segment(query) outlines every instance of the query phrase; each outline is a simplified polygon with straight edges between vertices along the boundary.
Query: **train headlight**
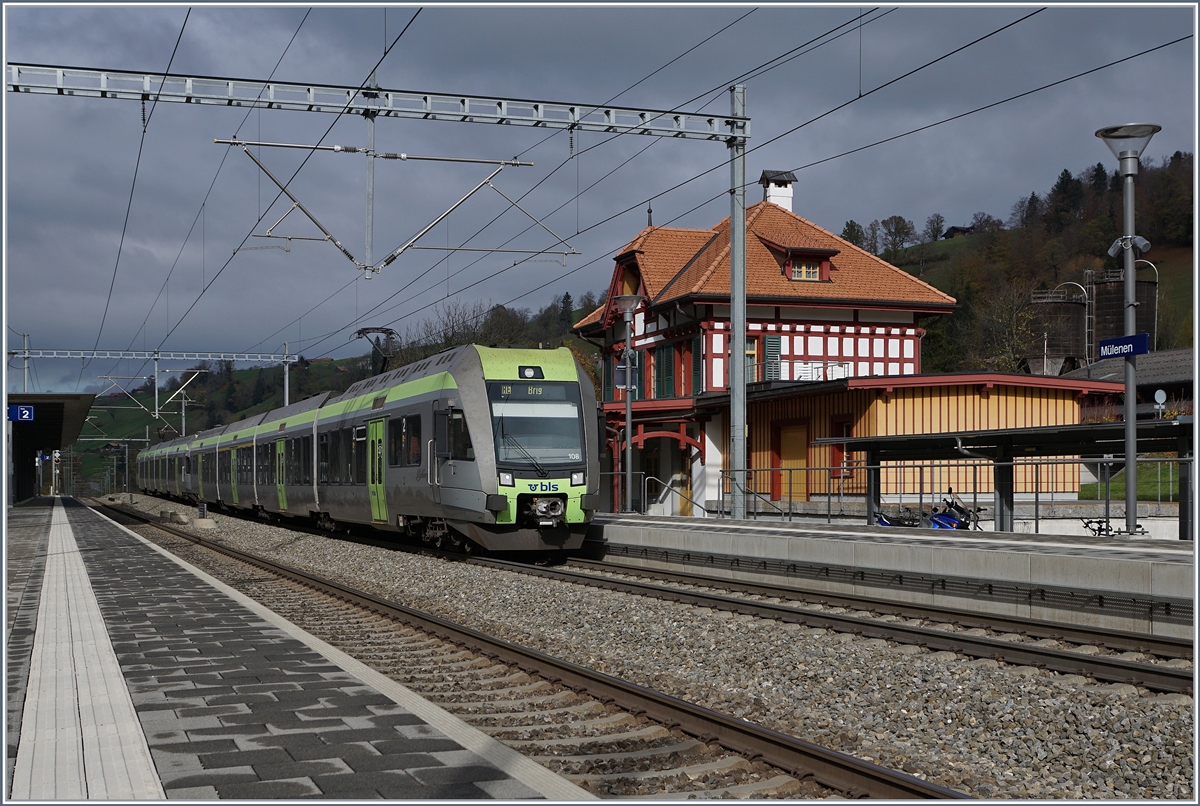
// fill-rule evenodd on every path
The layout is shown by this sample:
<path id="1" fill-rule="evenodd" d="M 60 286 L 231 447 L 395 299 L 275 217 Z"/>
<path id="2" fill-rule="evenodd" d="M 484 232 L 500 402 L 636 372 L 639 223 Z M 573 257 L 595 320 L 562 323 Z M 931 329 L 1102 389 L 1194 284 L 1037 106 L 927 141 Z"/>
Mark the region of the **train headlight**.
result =
<path id="1" fill-rule="evenodd" d="M 501 472 L 499 475 L 499 485 L 510 487 L 514 486 L 514 477 L 512 472 Z"/>
<path id="2" fill-rule="evenodd" d="M 574 472 L 571 476 L 571 486 L 582 486 L 585 481 L 585 476 L 584 472 Z"/>

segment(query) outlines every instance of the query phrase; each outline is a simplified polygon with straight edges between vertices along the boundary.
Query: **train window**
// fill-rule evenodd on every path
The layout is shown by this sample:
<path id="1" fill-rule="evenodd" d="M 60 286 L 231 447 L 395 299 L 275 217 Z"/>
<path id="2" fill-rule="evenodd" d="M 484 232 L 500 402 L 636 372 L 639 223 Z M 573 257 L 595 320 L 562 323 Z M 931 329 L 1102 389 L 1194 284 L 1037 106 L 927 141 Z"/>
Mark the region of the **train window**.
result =
<path id="1" fill-rule="evenodd" d="M 388 430 L 388 448 L 387 453 L 389 466 L 398 466 L 402 464 L 404 453 L 403 449 L 404 431 L 404 418 L 393 418 L 389 421 Z"/>
<path id="2" fill-rule="evenodd" d="M 458 410 L 452 410 L 449 417 L 448 430 L 451 458 L 455 460 L 474 461 L 474 451 L 464 413 Z"/>
<path id="3" fill-rule="evenodd" d="M 419 415 L 414 415 L 405 418 L 406 424 L 405 464 L 412 466 L 420 466 L 422 462 L 422 450 L 421 419 Z"/>
<path id="4" fill-rule="evenodd" d="M 342 445 L 340 454 L 342 470 L 342 483 L 347 484 L 354 484 L 354 478 L 353 473 L 354 465 L 354 453 L 353 428 L 346 428 L 341 430 L 341 439 Z"/>
<path id="5" fill-rule="evenodd" d="M 341 484 L 343 479 L 344 464 L 342 446 L 342 432 L 339 430 L 330 431 L 330 459 L 331 465 L 330 482 L 334 484 Z"/>
<path id="6" fill-rule="evenodd" d="M 329 482 L 329 434 L 326 432 L 318 435 L 318 484 L 326 484 Z"/>
<path id="7" fill-rule="evenodd" d="M 366 431 L 366 426 L 360 426 L 355 429 L 355 484 L 364 484 L 366 481 L 367 458 Z"/>
<path id="8" fill-rule="evenodd" d="M 312 436 L 304 436 L 300 441 L 301 445 L 300 457 L 301 461 L 301 473 L 302 483 L 307 484 L 312 484 L 312 468 L 313 464 L 312 443 Z"/>

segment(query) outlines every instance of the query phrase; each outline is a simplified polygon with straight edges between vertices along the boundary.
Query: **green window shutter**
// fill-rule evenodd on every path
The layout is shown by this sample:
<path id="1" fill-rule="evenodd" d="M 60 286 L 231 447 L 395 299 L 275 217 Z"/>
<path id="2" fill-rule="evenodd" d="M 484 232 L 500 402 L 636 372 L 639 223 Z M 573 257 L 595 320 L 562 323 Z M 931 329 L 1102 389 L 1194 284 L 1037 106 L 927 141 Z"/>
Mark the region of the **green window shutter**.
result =
<path id="1" fill-rule="evenodd" d="M 614 356 L 608 358 L 602 362 L 603 374 L 603 393 L 605 402 L 612 402 L 614 398 L 614 362 L 618 359 Z"/>
<path id="2" fill-rule="evenodd" d="M 645 381 L 646 383 L 645 363 L 642 359 L 642 353 L 635 353 L 634 359 L 636 366 L 634 373 L 637 387 L 636 394 L 634 400 L 641 400 L 646 399 Z"/>
<path id="3" fill-rule="evenodd" d="M 661 399 L 667 396 L 665 388 L 665 369 L 668 362 L 668 350 L 665 345 L 654 348 L 653 369 L 655 388 L 654 395 L 655 399 Z"/>
<path id="4" fill-rule="evenodd" d="M 702 391 L 703 366 L 702 345 L 702 337 L 698 336 L 692 339 L 692 354 L 691 369 L 692 375 L 691 394 L 696 395 Z"/>
<path id="5" fill-rule="evenodd" d="M 661 397 L 675 397 L 675 372 L 676 350 L 674 344 L 661 347 L 659 351 L 664 365 L 663 372 L 663 379 L 664 393 Z"/>
<path id="6" fill-rule="evenodd" d="M 766 365 L 765 372 L 766 380 L 780 380 L 781 340 L 780 335 L 766 335 L 765 340 Z"/>

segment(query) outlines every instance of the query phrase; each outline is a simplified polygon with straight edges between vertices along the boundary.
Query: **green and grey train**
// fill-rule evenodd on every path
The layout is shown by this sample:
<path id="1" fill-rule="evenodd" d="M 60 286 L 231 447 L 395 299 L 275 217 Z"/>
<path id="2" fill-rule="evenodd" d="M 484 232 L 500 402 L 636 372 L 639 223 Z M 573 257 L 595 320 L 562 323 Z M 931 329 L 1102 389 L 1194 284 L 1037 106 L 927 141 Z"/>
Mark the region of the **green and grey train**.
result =
<path id="1" fill-rule="evenodd" d="M 552 350 L 493 348 L 471 345 L 453 348 L 416 363 L 356 383 L 343 394 L 325 392 L 251 418 L 159 444 L 138 454 L 138 485 L 142 491 L 230 510 L 254 511 L 269 517 L 304 519 L 330 531 L 356 524 L 473 551 L 558 553 L 578 550 L 599 502 L 598 421 L 594 388 L 567 348 Z"/>

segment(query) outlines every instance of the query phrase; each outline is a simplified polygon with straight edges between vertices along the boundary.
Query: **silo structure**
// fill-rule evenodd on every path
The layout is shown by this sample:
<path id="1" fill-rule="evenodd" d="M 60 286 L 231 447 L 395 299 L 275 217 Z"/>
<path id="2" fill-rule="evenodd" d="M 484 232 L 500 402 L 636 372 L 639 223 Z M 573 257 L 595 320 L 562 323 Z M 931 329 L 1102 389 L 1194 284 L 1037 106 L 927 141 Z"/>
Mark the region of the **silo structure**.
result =
<path id="1" fill-rule="evenodd" d="M 1094 338 L 1092 342 L 1093 362 L 1098 358 L 1098 343 L 1102 340 L 1119 337 L 1126 335 L 1124 322 L 1125 296 L 1123 272 L 1119 270 L 1109 270 L 1102 274 L 1097 273 L 1093 280 L 1094 318 Z M 1157 300 L 1157 284 L 1155 279 L 1139 279 L 1135 281 L 1136 317 L 1136 332 L 1150 334 L 1151 348 L 1154 344 Z"/>
<path id="2" fill-rule="evenodd" d="M 1050 291 L 1034 291 L 1031 298 L 1034 318 L 1032 325 L 1034 339 L 1030 345 L 1032 354 L 1025 357 L 1033 374 L 1058 375 L 1070 361 L 1069 369 L 1084 363 L 1087 357 L 1086 320 L 1087 307 L 1085 296 L 1077 291 L 1061 289 Z"/>

